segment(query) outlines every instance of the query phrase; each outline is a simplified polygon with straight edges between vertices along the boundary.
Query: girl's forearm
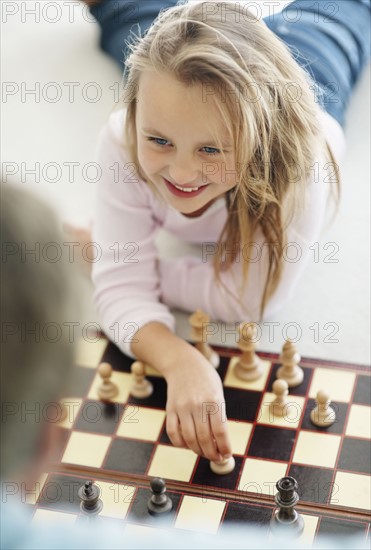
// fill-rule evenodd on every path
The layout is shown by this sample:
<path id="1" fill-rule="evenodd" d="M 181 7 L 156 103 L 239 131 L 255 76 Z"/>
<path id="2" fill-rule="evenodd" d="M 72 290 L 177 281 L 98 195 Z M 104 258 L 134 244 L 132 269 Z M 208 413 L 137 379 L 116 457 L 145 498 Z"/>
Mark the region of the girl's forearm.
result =
<path id="1" fill-rule="evenodd" d="M 171 373 L 175 371 L 178 365 L 183 364 L 185 360 L 192 360 L 193 357 L 196 361 L 199 353 L 196 349 L 184 340 L 172 333 L 168 327 L 161 323 L 157 322 L 150 322 L 142 327 L 135 333 L 131 347 L 133 354 L 141 361 L 153 367 L 161 373 L 165 378 Z"/>

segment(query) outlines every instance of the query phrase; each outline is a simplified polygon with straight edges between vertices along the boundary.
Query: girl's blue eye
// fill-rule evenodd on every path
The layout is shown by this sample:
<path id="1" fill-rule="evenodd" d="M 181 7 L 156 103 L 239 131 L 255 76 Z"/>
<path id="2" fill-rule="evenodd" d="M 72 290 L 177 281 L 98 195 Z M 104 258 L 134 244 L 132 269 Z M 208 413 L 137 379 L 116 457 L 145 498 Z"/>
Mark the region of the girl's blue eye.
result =
<path id="1" fill-rule="evenodd" d="M 208 151 L 206 151 L 208 155 L 215 155 L 221 152 L 218 149 L 210 147 L 204 147 L 205 150 L 208 149 Z"/>
<path id="2" fill-rule="evenodd" d="M 148 137 L 147 139 L 148 141 L 153 142 L 161 147 L 165 147 L 169 142 L 165 139 L 152 137 Z M 203 148 L 205 151 L 207 155 L 215 155 L 221 153 L 218 149 L 207 146 Z"/>
<path id="3" fill-rule="evenodd" d="M 157 145 L 164 146 L 167 142 L 168 144 L 167 140 L 160 138 L 154 138 L 150 137 L 149 136 L 148 141 L 152 141 L 156 143 Z"/>

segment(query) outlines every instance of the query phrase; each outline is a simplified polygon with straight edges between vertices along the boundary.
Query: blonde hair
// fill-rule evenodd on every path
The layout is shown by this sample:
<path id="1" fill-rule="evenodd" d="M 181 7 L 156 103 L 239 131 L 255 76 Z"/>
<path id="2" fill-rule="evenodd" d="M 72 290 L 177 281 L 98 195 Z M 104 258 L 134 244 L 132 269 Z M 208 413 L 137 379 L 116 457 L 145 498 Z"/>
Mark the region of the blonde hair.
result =
<path id="1" fill-rule="evenodd" d="M 126 63 L 124 101 L 127 106 L 126 120 L 124 129 L 126 145 L 142 179 L 147 180 L 140 168 L 137 155 L 135 119 L 140 76 L 144 70 L 170 74 L 185 86 L 199 85 L 212 87 L 215 93 L 212 98 L 227 126 L 234 144 L 238 185 L 226 194 L 229 216 L 219 240 L 214 265 L 216 280 L 220 283 L 220 271 L 230 268 L 242 248 L 250 244 L 257 229 L 261 230 L 269 246 L 268 272 L 260 309 L 261 318 L 267 301 L 274 292 L 281 277 L 287 225 L 293 217 L 318 151 L 323 151 L 329 161 L 335 165 L 337 189 L 339 189 L 339 173 L 318 121 L 319 109 L 313 93 L 314 82 L 308 73 L 296 63 L 286 45 L 247 9 L 238 3 L 212 2 L 191 2 L 180 4 L 161 12 L 145 36 L 129 44 L 131 51 Z M 248 278 L 249 261 L 244 261 L 241 296 Z M 223 250 L 233 251 L 224 259 Z"/>

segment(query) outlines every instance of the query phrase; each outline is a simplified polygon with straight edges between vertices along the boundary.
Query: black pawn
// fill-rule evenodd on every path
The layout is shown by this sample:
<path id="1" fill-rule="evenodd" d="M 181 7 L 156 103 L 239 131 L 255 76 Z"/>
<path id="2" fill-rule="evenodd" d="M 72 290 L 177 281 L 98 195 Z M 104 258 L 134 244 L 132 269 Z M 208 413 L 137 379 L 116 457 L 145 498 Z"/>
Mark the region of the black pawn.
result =
<path id="1" fill-rule="evenodd" d="M 274 512 L 271 522 L 271 530 L 275 533 L 286 534 L 293 538 L 300 536 L 302 534 L 304 527 L 304 521 L 302 517 L 294 508 L 299 501 L 299 497 L 297 492 L 298 486 L 297 481 L 292 477 L 283 477 L 275 484 L 278 492 L 275 496 L 275 502 L 278 508 Z"/>
<path id="2" fill-rule="evenodd" d="M 81 512 L 85 515 L 93 516 L 97 516 L 101 511 L 103 507 L 103 503 L 100 499 L 100 488 L 91 481 L 86 481 L 84 485 L 79 488 L 78 493 L 81 500 L 80 506 Z"/>
<path id="3" fill-rule="evenodd" d="M 166 486 L 165 481 L 161 478 L 153 478 L 150 483 L 151 489 L 153 493 L 147 504 L 149 513 L 152 515 L 159 515 L 163 514 L 168 513 L 172 510 L 172 500 L 167 496 L 166 491 Z"/>

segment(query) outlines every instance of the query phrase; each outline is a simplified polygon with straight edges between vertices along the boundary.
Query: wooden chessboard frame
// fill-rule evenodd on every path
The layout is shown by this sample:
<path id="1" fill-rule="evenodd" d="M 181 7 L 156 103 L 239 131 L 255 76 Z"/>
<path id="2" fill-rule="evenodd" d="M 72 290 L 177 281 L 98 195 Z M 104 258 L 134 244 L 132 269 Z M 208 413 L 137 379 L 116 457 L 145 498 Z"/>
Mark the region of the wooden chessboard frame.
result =
<path id="1" fill-rule="evenodd" d="M 256 494 L 252 492 L 238 491 L 226 487 L 220 488 L 209 486 L 186 483 L 172 479 L 166 478 L 168 490 L 182 491 L 186 489 L 188 494 L 203 495 L 214 497 L 232 499 L 251 504 L 272 505 L 273 501 L 273 495 L 263 494 Z M 84 466 L 56 461 L 58 462 L 51 465 L 51 470 L 88 477 L 95 479 L 109 479 L 113 482 L 124 483 L 145 483 L 151 476 L 125 472 L 110 471 L 105 473 L 101 467 Z M 334 514 L 338 517 L 351 518 L 357 518 L 361 520 L 367 520 L 369 514 L 363 509 L 350 508 L 346 506 L 332 504 L 330 505 L 319 502 L 312 502 L 300 501 L 298 507 L 299 511 L 310 513 L 318 512 Z M 357 375 L 370 377 L 370 369 L 365 365 L 355 365 L 348 363 L 338 363 L 334 361 L 325 361 L 309 358 L 302 358 L 300 363 L 303 368 L 314 369 L 319 368 L 350 371 Z M 106 354 L 114 344 L 102 341 L 98 345 L 98 351 L 92 360 L 91 368 L 96 368 L 101 360 L 110 362 L 110 356 Z M 213 349 L 229 362 L 233 358 L 240 356 L 240 351 L 229 347 L 213 346 Z M 261 358 L 273 364 L 278 360 L 278 354 L 258 352 Z M 263 394 L 268 384 L 268 376 L 264 387 Z M 128 357 L 125 361 L 133 362 Z M 81 358 L 81 365 L 85 360 Z M 346 422 L 345 420 L 343 432 L 344 432 Z M 354 384 L 353 394 L 356 389 Z"/>

